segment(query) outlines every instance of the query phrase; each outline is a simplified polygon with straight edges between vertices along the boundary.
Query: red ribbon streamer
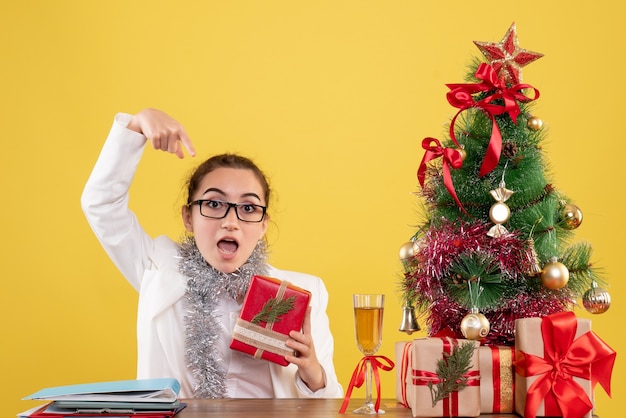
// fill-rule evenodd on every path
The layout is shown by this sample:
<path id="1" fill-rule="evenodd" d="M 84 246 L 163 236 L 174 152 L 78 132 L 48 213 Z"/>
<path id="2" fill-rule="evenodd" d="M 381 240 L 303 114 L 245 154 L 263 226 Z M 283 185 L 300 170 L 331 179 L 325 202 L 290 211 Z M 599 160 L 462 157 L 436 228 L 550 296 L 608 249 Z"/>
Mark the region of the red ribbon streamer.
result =
<path id="1" fill-rule="evenodd" d="M 514 376 L 507 374 L 507 377 L 512 380 L 505 379 L 502 375 L 503 368 L 508 367 L 512 371 L 513 369 L 512 364 L 507 362 L 507 366 L 503 365 L 502 359 L 504 352 L 507 358 L 512 357 L 511 360 L 514 360 L 514 347 L 488 346 L 491 353 L 491 375 L 493 398 L 492 413 L 506 413 L 502 410 L 514 406 L 514 396 L 515 392 L 514 383 Z M 501 395 L 504 384 L 510 387 L 507 389 L 511 391 L 511 398 L 503 400 Z"/>
<path id="2" fill-rule="evenodd" d="M 409 407 L 407 396 L 407 375 L 409 370 L 412 366 L 412 342 L 407 342 L 404 344 L 401 362 L 400 380 L 399 384 L 401 385 L 401 402 L 404 407 Z"/>
<path id="3" fill-rule="evenodd" d="M 457 205 L 467 214 L 456 194 L 451 175 L 450 167 L 457 169 L 462 167 L 463 163 L 461 154 L 458 150 L 451 148 L 444 148 L 438 140 L 434 138 L 427 137 L 422 140 L 422 148 L 426 151 L 418 169 L 417 176 L 421 186 L 424 186 L 426 170 L 427 170 L 427 162 L 443 156 L 442 167 L 445 187 L 453 198 Z M 434 147 L 430 144 L 434 142 Z"/>
<path id="4" fill-rule="evenodd" d="M 500 393 L 501 382 L 500 369 L 500 352 L 498 347 L 490 346 L 492 366 L 492 377 L 493 397 L 494 395 L 492 410 L 494 412 L 500 412 L 501 408 Z"/>
<path id="5" fill-rule="evenodd" d="M 594 333 L 590 331 L 575 339 L 577 320 L 573 312 L 563 312 L 543 317 L 541 328 L 544 346 L 544 358 L 517 350 L 515 364 L 517 373 L 524 377 L 539 376 L 528 388 L 524 417 L 534 418 L 541 403 L 545 399 L 546 415 L 561 415 L 565 418 L 580 418 L 589 412 L 593 407 L 592 401 L 582 387 L 574 381 L 573 376 L 592 381 L 592 390 L 598 382 L 610 396 L 610 381 L 616 353 Z"/>
<path id="6" fill-rule="evenodd" d="M 427 386 L 430 384 L 435 385 L 444 381 L 436 373 L 423 370 L 413 370 L 412 374 L 413 378 L 412 383 L 417 386 Z M 448 396 L 442 400 L 443 412 L 444 416 L 458 416 L 458 391 L 454 391 Z M 473 370 L 461 376 L 467 379 L 466 386 L 480 386 L 480 374 L 478 370 Z M 452 338 L 449 339 L 444 337 L 445 338 L 441 338 L 443 345 L 443 353 L 450 354 L 452 350 L 451 340 L 455 345 L 457 344 L 456 339 Z"/>
<path id="7" fill-rule="evenodd" d="M 475 107 L 483 110 L 492 121 L 492 132 L 487 151 L 479 172 L 479 176 L 484 176 L 493 170 L 498 165 L 502 146 L 502 139 L 500 131 L 495 119 L 495 115 L 508 113 L 515 125 L 520 112 L 518 102 L 526 103 L 538 99 L 540 95 L 538 90 L 528 84 L 517 84 L 507 89 L 506 81 L 498 79 L 496 71 L 489 64 L 481 63 L 474 76 L 482 82 L 478 83 L 458 84 L 446 84 L 451 89 L 447 94 L 447 99 L 452 106 L 460 109 L 454 117 L 450 125 L 450 136 L 453 142 L 459 146 L 454 130 L 456 120 L 460 113 L 469 108 Z M 475 101 L 473 94 L 494 91 L 495 93 L 479 101 Z M 522 91 L 528 88 L 534 91 L 534 98 L 526 96 Z M 503 104 L 493 103 L 502 98 Z"/>
<path id="8" fill-rule="evenodd" d="M 381 397 L 380 386 L 380 378 L 378 370 L 379 368 L 386 371 L 393 370 L 395 363 L 385 356 L 364 356 L 359 362 L 353 373 L 343 402 L 339 411 L 339 413 L 345 413 L 347 407 L 349 402 L 352 391 L 354 387 L 360 388 L 365 381 L 366 378 L 367 362 L 370 362 L 375 380 L 377 394 L 377 398 L 375 404 L 375 411 L 378 412 L 380 408 Z M 380 363 L 379 359 L 384 360 L 387 364 Z"/>

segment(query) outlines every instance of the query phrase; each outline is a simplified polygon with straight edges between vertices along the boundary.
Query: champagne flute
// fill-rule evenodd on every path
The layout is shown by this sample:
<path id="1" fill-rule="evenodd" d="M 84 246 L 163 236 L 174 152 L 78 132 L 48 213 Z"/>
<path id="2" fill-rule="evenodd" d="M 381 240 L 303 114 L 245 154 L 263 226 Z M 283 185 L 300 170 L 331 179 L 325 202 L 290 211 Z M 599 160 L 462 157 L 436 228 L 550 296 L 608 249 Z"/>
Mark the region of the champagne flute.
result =
<path id="1" fill-rule="evenodd" d="M 365 356 L 373 356 L 378 350 L 382 342 L 382 328 L 383 322 L 384 294 L 353 294 L 353 300 L 355 323 L 356 342 L 359 349 Z M 381 409 L 376 411 L 375 406 L 372 400 L 372 367 L 371 363 L 368 359 L 366 362 L 366 396 L 365 403 L 361 406 L 352 412 L 362 414 L 381 414 L 385 411 Z"/>

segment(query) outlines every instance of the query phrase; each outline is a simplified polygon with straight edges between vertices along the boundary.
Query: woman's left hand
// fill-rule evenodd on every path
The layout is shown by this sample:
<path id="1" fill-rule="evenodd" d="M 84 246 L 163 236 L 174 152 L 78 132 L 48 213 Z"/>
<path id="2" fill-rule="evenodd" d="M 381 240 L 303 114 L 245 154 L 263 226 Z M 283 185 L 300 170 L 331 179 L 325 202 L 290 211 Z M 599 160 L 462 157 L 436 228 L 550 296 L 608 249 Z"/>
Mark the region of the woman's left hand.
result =
<path id="1" fill-rule="evenodd" d="M 297 356 L 285 355 L 286 360 L 298 366 L 298 372 L 303 382 L 314 392 L 325 387 L 325 379 L 323 369 L 317 358 L 313 341 L 311 334 L 311 322 L 310 318 L 311 310 L 310 305 L 306 311 L 302 328 L 302 332 L 292 331 L 289 334 L 290 339 L 286 340 L 286 345 L 298 353 Z"/>

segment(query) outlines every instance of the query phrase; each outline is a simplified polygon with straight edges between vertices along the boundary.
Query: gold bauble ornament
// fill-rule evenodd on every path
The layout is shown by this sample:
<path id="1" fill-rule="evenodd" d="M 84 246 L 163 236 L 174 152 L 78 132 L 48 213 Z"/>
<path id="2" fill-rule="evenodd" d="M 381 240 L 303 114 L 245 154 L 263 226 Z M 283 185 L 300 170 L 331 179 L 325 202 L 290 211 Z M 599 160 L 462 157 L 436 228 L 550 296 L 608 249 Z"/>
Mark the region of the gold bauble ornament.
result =
<path id="1" fill-rule="evenodd" d="M 400 247 L 399 254 L 399 258 L 404 261 L 410 260 L 416 253 L 418 248 L 417 249 L 417 245 L 412 241 L 410 241 L 405 243 Z"/>
<path id="2" fill-rule="evenodd" d="M 584 294 L 582 298 L 583 305 L 587 311 L 593 314 L 600 314 L 606 312 L 610 308 L 611 304 L 611 298 L 609 292 L 605 289 L 597 286 L 594 281 L 591 289 L 587 290 Z"/>
<path id="3" fill-rule="evenodd" d="M 480 340 L 486 337 L 490 330 L 490 324 L 488 319 L 476 309 L 472 309 L 462 320 L 460 326 L 461 333 L 466 339 L 473 340 Z"/>
<path id="4" fill-rule="evenodd" d="M 461 157 L 462 161 L 465 161 L 467 154 L 464 148 L 460 147 L 461 148 L 455 148 L 456 151 L 458 151 Z"/>
<path id="5" fill-rule="evenodd" d="M 576 205 L 569 203 L 565 203 L 560 210 L 560 221 L 563 227 L 567 229 L 572 230 L 578 228 L 581 224 L 583 219 L 583 215 L 581 210 Z"/>
<path id="6" fill-rule="evenodd" d="M 509 206 L 502 202 L 495 202 L 491 207 L 489 213 L 489 217 L 492 222 L 496 224 L 502 224 L 508 221 L 510 217 L 511 212 Z"/>
<path id="7" fill-rule="evenodd" d="M 569 271 L 566 266 L 561 263 L 557 261 L 557 258 L 552 258 L 543 268 L 541 274 L 541 279 L 542 283 L 546 288 L 554 290 L 560 289 L 566 286 L 569 280 Z"/>
<path id="8" fill-rule="evenodd" d="M 539 118 L 535 116 L 530 116 L 527 120 L 527 128 L 532 131 L 537 131 L 541 129 L 543 125 L 543 121 Z"/>

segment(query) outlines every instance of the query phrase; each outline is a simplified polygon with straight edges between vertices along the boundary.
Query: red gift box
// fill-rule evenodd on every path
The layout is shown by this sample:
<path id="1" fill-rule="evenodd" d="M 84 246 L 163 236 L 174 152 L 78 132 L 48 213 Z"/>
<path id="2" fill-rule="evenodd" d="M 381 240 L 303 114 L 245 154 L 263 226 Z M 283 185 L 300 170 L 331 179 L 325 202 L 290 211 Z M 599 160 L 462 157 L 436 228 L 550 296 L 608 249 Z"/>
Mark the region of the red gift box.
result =
<path id="1" fill-rule="evenodd" d="M 479 354 L 480 376 L 481 413 L 485 414 L 504 413 L 512 413 L 514 410 L 514 368 L 513 363 L 515 356 L 515 351 L 514 347 L 508 346 L 481 346 L 478 350 Z"/>
<path id="2" fill-rule="evenodd" d="M 593 408 L 593 390 L 596 383 L 600 383 L 609 395 L 612 370 L 616 353 L 591 330 L 591 320 L 576 318 L 573 312 L 561 312 L 541 318 L 516 319 L 515 330 L 516 358 L 514 363 L 516 375 L 515 390 L 516 412 L 527 418 L 542 416 L 573 418 L 591 417 Z"/>
<path id="3" fill-rule="evenodd" d="M 246 353 L 256 358 L 261 358 L 285 366 L 290 363 L 283 357 L 287 355 L 293 355 L 294 351 L 290 349 L 285 345 L 289 332 L 293 330 L 301 330 L 306 310 L 309 304 L 311 293 L 288 282 L 262 276 L 253 276 L 244 300 L 241 312 L 234 329 L 230 348 L 239 351 Z"/>
<path id="4" fill-rule="evenodd" d="M 408 377 L 407 398 L 411 408 L 413 417 L 478 417 L 480 413 L 480 394 L 478 348 L 479 342 L 446 337 L 442 338 L 431 338 L 415 339 L 412 343 L 411 376 Z M 470 362 L 470 369 L 464 376 L 467 380 L 467 386 L 459 390 L 453 392 L 445 398 L 439 401 L 433 406 L 433 397 L 429 384 L 436 385 L 441 381 L 436 372 L 438 360 L 443 358 L 445 353 L 450 354 L 456 344 L 461 345 L 470 344 L 475 348 Z"/>

